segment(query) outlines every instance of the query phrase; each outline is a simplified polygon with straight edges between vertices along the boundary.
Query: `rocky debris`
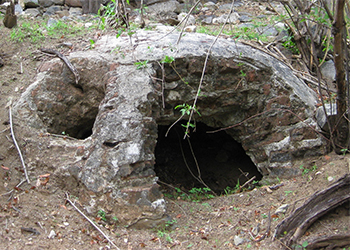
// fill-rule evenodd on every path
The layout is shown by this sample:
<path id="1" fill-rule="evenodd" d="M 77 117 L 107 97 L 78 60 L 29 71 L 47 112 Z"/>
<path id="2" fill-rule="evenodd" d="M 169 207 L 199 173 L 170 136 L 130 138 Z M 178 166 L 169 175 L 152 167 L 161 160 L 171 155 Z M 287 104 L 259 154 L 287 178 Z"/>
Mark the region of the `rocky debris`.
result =
<path id="1" fill-rule="evenodd" d="M 157 141 L 157 125 L 170 125 L 181 116 L 174 107 L 186 103 L 191 104 L 195 96 L 206 54 L 214 38 L 207 35 L 190 33 L 182 37 L 180 43 L 176 45 L 179 34 L 174 33 L 167 36 L 163 33 L 140 30 L 130 39 L 134 45 L 131 52 L 129 36 L 105 36 L 96 42 L 94 50 L 72 53 L 69 58 L 79 72 L 81 78 L 77 87 L 73 73 L 60 61 L 56 58 L 42 65 L 36 80 L 25 92 L 15 107 L 18 126 L 28 138 L 26 148 L 28 155 L 36 155 L 36 159 L 27 159 L 31 164 L 53 173 L 53 178 L 78 196 L 88 212 L 96 212 L 97 207 L 104 207 L 106 211 L 116 211 L 122 219 L 131 222 L 136 218 L 161 217 L 165 211 L 165 203 L 159 190 L 154 170 L 155 159 L 154 152 Z M 208 61 L 201 94 L 197 106 L 201 114 L 195 119 L 212 127 L 224 128 L 238 124 L 225 131 L 239 142 L 263 175 L 293 176 L 301 171 L 293 165 L 305 157 L 325 154 L 325 143 L 317 132 L 318 127 L 313 117 L 317 100 L 316 94 L 303 82 L 292 74 L 292 70 L 278 60 L 258 50 L 230 39 L 220 38 L 214 46 Z M 172 64 L 164 63 L 164 71 L 159 63 L 166 57 L 175 59 Z M 144 62 L 144 67 L 137 69 L 135 62 Z"/>
<path id="2" fill-rule="evenodd" d="M 195 11 L 190 16 L 187 22 L 186 32 L 194 32 L 200 25 L 221 25 L 227 20 L 227 23 L 240 25 L 247 24 L 242 29 L 251 29 L 263 36 L 278 36 L 284 28 L 280 29 L 280 24 L 278 23 L 264 27 L 257 27 L 253 24 L 254 20 L 250 13 L 238 12 L 234 9 L 243 5 L 243 1 L 235 1 L 233 12 L 228 19 L 227 18 L 231 8 L 231 4 L 225 4 L 224 2 L 208 1 L 199 4 Z M 87 13 L 92 13 L 96 14 L 102 5 L 106 5 L 111 1 L 81 0 L 25 0 L 15 6 L 17 15 L 32 17 L 48 16 L 51 18 L 66 20 L 67 19 L 85 19 Z M 155 17 L 158 22 L 168 24 L 175 26 L 182 20 L 188 11 L 188 3 L 183 3 L 175 0 L 161 1 L 144 1 L 144 5 L 148 7 L 144 9 L 145 16 L 151 16 L 153 20 Z M 138 10 L 133 8 L 139 8 L 140 1 L 131 2 L 127 9 L 129 15 L 130 21 L 138 23 L 140 18 L 140 14 Z M 274 2 L 270 3 L 277 9 L 280 9 L 280 4 Z M 264 8 L 257 3 L 249 3 L 254 7 Z M 267 10 L 263 10 L 264 16 L 273 15 Z M 156 29 L 164 30 L 163 26 Z M 2 5 L 0 5 L 0 10 L 2 9 Z"/>

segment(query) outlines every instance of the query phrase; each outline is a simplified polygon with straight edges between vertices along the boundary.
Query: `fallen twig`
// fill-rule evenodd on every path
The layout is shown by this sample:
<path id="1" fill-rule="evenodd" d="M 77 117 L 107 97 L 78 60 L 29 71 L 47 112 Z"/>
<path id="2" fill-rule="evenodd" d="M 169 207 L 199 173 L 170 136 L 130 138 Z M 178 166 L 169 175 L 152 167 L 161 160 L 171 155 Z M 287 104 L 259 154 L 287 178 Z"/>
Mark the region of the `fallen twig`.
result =
<path id="1" fill-rule="evenodd" d="M 23 184 L 26 180 L 25 179 L 23 180 L 18 184 L 17 183 L 16 187 L 17 188 Z M 12 193 L 13 191 L 14 190 L 16 189 L 11 189 L 13 190 L 11 190 L 8 192 L 1 195 L 2 196 L 8 195 Z"/>
<path id="2" fill-rule="evenodd" d="M 240 187 L 241 189 L 248 185 L 250 183 L 257 178 L 255 177 L 257 176 L 254 176 L 247 181 Z"/>
<path id="3" fill-rule="evenodd" d="M 23 157 L 23 156 L 19 147 L 15 138 L 14 132 L 13 129 L 12 117 L 11 104 L 9 106 L 9 117 L 11 133 L 12 138 L 18 152 L 21 160 L 25 176 L 27 183 L 30 184 L 30 180 L 29 180 L 27 172 L 25 163 Z"/>
<path id="4" fill-rule="evenodd" d="M 285 219 L 280 223 L 277 226 L 274 233 L 274 238 L 282 236 L 284 241 L 286 245 L 290 246 L 295 243 L 304 233 L 307 229 L 312 224 L 319 218 L 328 212 L 337 207 L 350 200 L 350 195 L 348 191 L 350 186 L 350 174 L 346 174 L 345 176 L 341 178 L 336 182 L 329 187 L 323 190 L 317 192 L 312 195 L 302 206 L 297 209 Z M 283 233 L 287 231 L 287 234 Z"/>
<path id="5" fill-rule="evenodd" d="M 76 69 L 71 63 L 66 56 L 65 56 L 59 52 L 55 50 L 51 49 L 41 48 L 40 50 L 45 53 L 46 53 L 50 54 L 55 55 L 61 59 L 67 66 L 74 75 L 75 77 L 75 81 L 78 86 L 80 78 L 79 72 Z"/>
<path id="6" fill-rule="evenodd" d="M 10 130 L 9 126 L 8 128 L 3 129 L 5 130 L 0 131 L 0 133 L 2 133 L 8 130 L 9 128 Z"/>
<path id="7" fill-rule="evenodd" d="M 75 205 L 69 198 L 69 196 L 67 192 L 66 194 L 66 200 L 81 214 L 94 228 L 100 232 L 109 243 L 117 249 L 119 249 L 109 238 L 93 221 L 89 218 L 76 206 Z"/>

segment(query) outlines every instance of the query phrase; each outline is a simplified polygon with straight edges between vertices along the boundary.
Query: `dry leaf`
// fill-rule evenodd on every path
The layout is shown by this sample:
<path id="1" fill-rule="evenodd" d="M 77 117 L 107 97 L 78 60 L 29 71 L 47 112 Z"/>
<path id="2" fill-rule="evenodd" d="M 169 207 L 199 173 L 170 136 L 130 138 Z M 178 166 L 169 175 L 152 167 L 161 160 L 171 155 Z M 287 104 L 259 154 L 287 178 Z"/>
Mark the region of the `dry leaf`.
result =
<path id="1" fill-rule="evenodd" d="M 48 182 L 49 181 L 49 177 L 46 177 L 44 181 L 43 179 L 41 182 L 41 185 L 45 186 Z"/>
<path id="2" fill-rule="evenodd" d="M 1 169 L 2 168 L 5 170 L 9 170 L 9 168 L 4 166 L 5 165 L 1 165 Z"/>
<path id="3" fill-rule="evenodd" d="M 45 178 L 50 176 L 50 174 L 42 174 L 44 175 L 39 175 L 39 178 Z"/>

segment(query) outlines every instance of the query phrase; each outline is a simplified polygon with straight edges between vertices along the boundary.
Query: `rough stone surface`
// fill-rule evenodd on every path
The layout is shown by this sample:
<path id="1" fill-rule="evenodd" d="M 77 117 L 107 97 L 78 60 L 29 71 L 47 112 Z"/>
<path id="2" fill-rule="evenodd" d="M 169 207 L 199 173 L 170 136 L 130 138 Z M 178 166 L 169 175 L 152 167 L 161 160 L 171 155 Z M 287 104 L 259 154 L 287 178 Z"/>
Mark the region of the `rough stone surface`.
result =
<path id="1" fill-rule="evenodd" d="M 334 80 L 335 82 L 336 72 L 334 62 L 331 60 L 327 61 L 326 61 L 321 65 L 320 69 L 323 77 L 327 82 L 332 83 Z"/>
<path id="2" fill-rule="evenodd" d="M 156 217 L 162 216 L 165 211 L 164 201 L 156 183 L 154 150 L 157 142 L 157 125 L 169 125 L 180 117 L 180 113 L 173 108 L 184 103 L 192 104 L 196 93 L 207 51 L 215 38 L 207 35 L 186 33 L 177 46 L 178 33 L 174 33 L 164 37 L 165 34 L 141 30 L 131 39 L 134 46 L 130 47 L 129 36 L 106 36 L 97 41 L 94 50 L 72 53 L 69 58 L 81 74 L 78 86 L 71 72 L 59 59 L 54 59 L 42 65 L 36 80 L 25 92 L 14 109 L 18 128 L 28 132 L 26 149 L 38 158 L 29 160 L 32 165 L 53 171 L 53 178 L 65 182 L 68 189 L 76 190 L 87 210 L 91 212 L 103 207 L 108 211 L 118 211 L 124 221 L 140 218 L 146 214 Z M 324 140 L 313 129 L 318 129 L 314 116 L 317 96 L 281 62 L 260 51 L 232 40 L 218 39 L 207 62 L 202 88 L 197 107 L 202 115 L 195 118 L 211 127 L 223 128 L 238 124 L 226 130 L 243 148 L 263 174 L 292 175 L 298 173 L 299 168 L 294 166 L 295 162 L 308 156 L 324 154 Z M 163 71 L 159 62 L 167 56 L 175 58 L 172 65 L 164 64 L 164 83 L 162 83 Z M 138 70 L 133 63 L 147 61 L 147 67 Z M 62 132 L 78 139 L 61 138 Z"/>
<path id="3" fill-rule="evenodd" d="M 80 0 L 82 4 L 82 10 L 83 14 L 91 13 L 96 14 L 97 14 L 101 4 L 102 0 Z"/>
<path id="4" fill-rule="evenodd" d="M 82 7 L 82 3 L 81 0 L 65 0 L 65 4 L 68 6 L 73 7 Z"/>
<path id="5" fill-rule="evenodd" d="M 170 0 L 172 1 L 158 2 L 153 4 L 149 6 L 148 7 L 146 10 L 147 13 L 160 14 L 160 13 L 177 12 L 179 13 L 179 2 Z"/>
<path id="6" fill-rule="evenodd" d="M 30 8 L 35 8 L 39 6 L 39 1 L 37 0 L 24 0 L 24 3 L 25 7 Z"/>

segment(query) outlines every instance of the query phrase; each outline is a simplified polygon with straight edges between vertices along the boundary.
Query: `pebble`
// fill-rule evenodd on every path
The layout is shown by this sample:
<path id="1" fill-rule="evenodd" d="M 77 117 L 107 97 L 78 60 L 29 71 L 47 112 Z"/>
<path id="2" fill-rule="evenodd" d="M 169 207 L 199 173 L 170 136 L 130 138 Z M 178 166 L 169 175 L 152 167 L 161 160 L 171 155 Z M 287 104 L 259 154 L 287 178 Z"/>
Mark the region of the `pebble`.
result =
<path id="1" fill-rule="evenodd" d="M 51 230 L 48 236 L 49 239 L 51 239 L 55 238 L 56 234 L 54 230 Z"/>
<path id="2" fill-rule="evenodd" d="M 234 238 L 234 244 L 237 246 L 243 244 L 245 241 L 245 239 L 240 237 L 241 236 L 235 235 Z"/>
<path id="3" fill-rule="evenodd" d="M 285 213 L 287 210 L 289 206 L 289 204 L 286 204 L 282 205 L 278 208 L 276 209 L 275 214 L 281 213 Z"/>
<path id="4" fill-rule="evenodd" d="M 331 182 L 335 179 L 331 176 L 330 176 L 326 179 L 330 182 Z"/>

